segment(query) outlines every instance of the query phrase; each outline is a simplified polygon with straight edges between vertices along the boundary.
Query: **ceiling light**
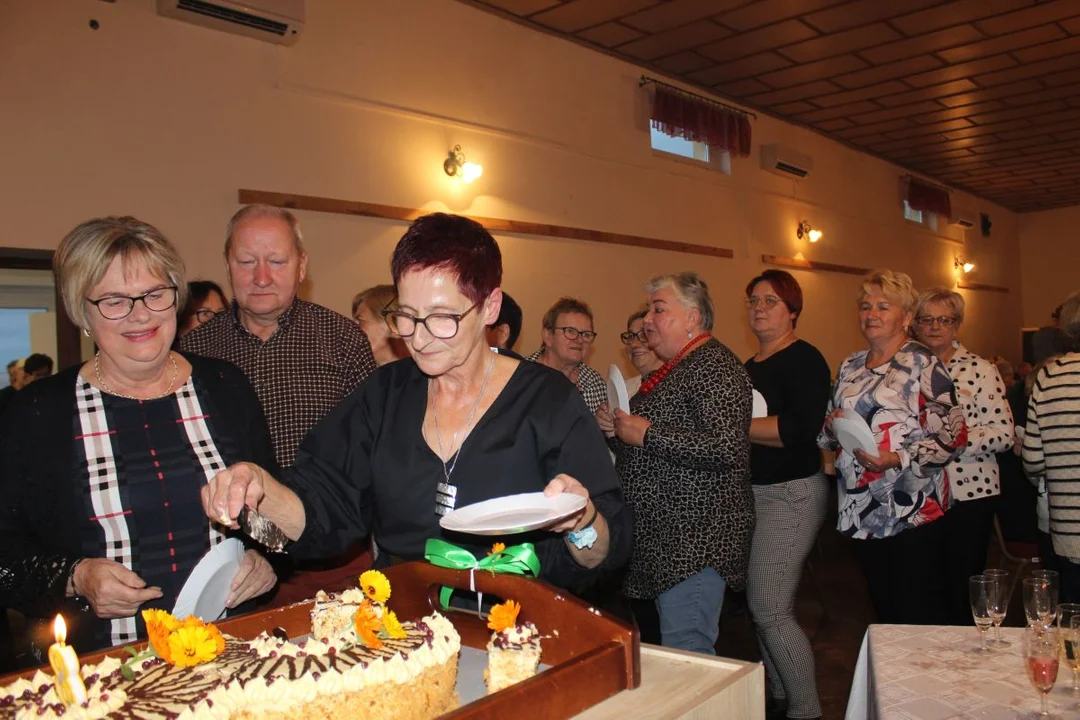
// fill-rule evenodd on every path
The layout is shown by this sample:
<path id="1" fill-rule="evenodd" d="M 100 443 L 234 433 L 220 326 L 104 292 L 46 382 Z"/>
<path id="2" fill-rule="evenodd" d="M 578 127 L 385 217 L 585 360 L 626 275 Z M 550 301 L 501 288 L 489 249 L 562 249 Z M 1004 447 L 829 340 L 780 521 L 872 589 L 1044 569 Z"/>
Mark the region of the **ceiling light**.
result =
<path id="1" fill-rule="evenodd" d="M 449 152 L 447 157 L 444 161 L 444 170 L 448 176 L 461 178 L 463 182 L 470 183 L 479 178 L 483 172 L 483 167 L 479 164 L 466 161 L 465 155 L 462 151 L 460 145 L 456 145 Z"/>

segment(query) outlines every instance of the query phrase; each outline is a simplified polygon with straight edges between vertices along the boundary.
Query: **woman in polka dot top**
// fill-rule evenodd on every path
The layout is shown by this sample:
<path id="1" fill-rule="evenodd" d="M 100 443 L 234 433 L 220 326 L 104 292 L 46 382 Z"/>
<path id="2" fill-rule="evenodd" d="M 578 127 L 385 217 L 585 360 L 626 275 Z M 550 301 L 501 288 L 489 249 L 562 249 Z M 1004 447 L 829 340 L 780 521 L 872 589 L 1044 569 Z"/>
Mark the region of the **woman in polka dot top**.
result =
<path id="1" fill-rule="evenodd" d="M 987 547 L 992 530 L 993 515 L 1000 492 L 999 470 L 995 454 L 1009 450 L 1014 443 L 1014 421 L 1005 393 L 1004 384 L 996 367 L 989 361 L 972 353 L 956 340 L 964 315 L 964 298 L 952 290 L 935 288 L 922 293 L 916 309 L 914 327 L 917 338 L 943 362 L 954 382 L 959 402 L 963 409 L 968 431 L 966 447 L 947 469 L 953 503 L 945 518 L 945 566 L 950 624 L 972 625 L 968 593 L 968 580 L 971 575 L 981 573 L 986 566 Z"/>

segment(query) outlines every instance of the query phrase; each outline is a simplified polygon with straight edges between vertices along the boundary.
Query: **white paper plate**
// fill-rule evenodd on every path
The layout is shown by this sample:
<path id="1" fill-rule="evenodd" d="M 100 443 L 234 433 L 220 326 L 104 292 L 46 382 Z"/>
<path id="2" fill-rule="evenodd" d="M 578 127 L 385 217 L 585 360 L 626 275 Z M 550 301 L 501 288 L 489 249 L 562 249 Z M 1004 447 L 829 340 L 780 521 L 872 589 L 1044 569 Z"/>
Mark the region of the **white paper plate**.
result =
<path id="1" fill-rule="evenodd" d="M 620 409 L 625 413 L 630 413 L 629 402 L 629 396 L 624 378 L 619 367 L 614 364 L 610 364 L 607 382 L 608 407 L 613 411 L 616 408 Z"/>
<path id="2" fill-rule="evenodd" d="M 564 493 L 550 497 L 538 492 L 501 497 L 457 509 L 440 518 L 440 524 L 445 530 L 480 535 L 498 535 L 520 533 L 549 526 L 582 510 L 587 504 L 587 499 L 577 494 Z"/>
<path id="3" fill-rule="evenodd" d="M 768 417 L 768 408 L 767 403 L 763 395 L 758 390 L 753 390 L 753 408 L 752 417 L 755 418 Z"/>
<path id="4" fill-rule="evenodd" d="M 874 457 L 878 456 L 879 451 L 871 429 L 861 417 L 853 411 L 845 410 L 843 416 L 834 419 L 832 425 L 833 432 L 842 446 L 848 453 L 853 454 L 856 449 L 860 449 Z"/>
<path id="5" fill-rule="evenodd" d="M 231 584 L 240 566 L 244 553 L 244 546 L 238 538 L 227 538 L 209 551 L 197 564 L 179 594 L 172 614 L 181 620 L 190 615 L 194 615 L 207 622 L 219 620 L 226 608 L 225 601 Z"/>

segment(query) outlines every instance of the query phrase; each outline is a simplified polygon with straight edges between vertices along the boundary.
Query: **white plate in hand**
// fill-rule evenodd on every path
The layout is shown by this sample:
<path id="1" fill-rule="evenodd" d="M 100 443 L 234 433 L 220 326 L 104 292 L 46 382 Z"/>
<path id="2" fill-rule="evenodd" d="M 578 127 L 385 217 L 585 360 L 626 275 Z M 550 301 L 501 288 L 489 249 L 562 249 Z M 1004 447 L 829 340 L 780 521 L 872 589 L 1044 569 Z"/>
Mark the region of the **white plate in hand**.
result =
<path id="1" fill-rule="evenodd" d="M 232 582 L 240 566 L 245 551 L 242 542 L 236 538 L 227 538 L 210 550 L 196 565 L 179 594 L 172 615 L 181 620 L 191 615 L 195 615 L 207 623 L 218 620 L 226 610 L 225 602 Z"/>
<path id="2" fill-rule="evenodd" d="M 878 457 L 879 451 L 872 432 L 868 424 L 855 411 L 845 410 L 843 416 L 835 418 L 832 423 L 832 429 L 834 434 L 844 450 L 853 455 L 856 449 L 860 449 L 874 457 Z"/>
<path id="3" fill-rule="evenodd" d="M 763 395 L 755 389 L 753 391 L 753 408 L 752 417 L 757 418 L 768 417 L 768 408 L 767 403 Z"/>
<path id="4" fill-rule="evenodd" d="M 538 492 L 499 497 L 457 509 L 440 518 L 440 526 L 449 531 L 480 535 L 498 535 L 519 533 L 550 526 L 581 511 L 587 504 L 587 499 L 577 494 L 563 493 L 550 497 Z"/>
<path id="5" fill-rule="evenodd" d="M 616 364 L 610 364 L 607 382 L 607 392 L 609 409 L 613 412 L 615 408 L 621 409 L 625 413 L 630 413 L 628 392 L 624 377 Z"/>

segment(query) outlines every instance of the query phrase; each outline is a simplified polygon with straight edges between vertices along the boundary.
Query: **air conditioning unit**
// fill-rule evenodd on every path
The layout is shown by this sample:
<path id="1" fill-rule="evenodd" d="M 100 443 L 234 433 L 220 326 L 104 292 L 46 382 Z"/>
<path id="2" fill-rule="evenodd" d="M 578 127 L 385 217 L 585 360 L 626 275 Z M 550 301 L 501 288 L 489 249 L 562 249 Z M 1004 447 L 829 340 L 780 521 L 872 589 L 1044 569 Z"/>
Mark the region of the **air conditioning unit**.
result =
<path id="1" fill-rule="evenodd" d="M 778 145 L 774 144 L 761 146 L 761 159 L 762 169 L 784 176 L 802 178 L 808 177 L 814 164 L 811 157 L 795 150 Z"/>
<path id="2" fill-rule="evenodd" d="M 950 218 L 950 224 L 958 226 L 966 230 L 974 228 L 977 222 L 977 216 L 975 212 L 964 209 L 954 209 Z"/>
<path id="3" fill-rule="evenodd" d="M 268 42 L 285 45 L 295 45 L 303 31 L 305 12 L 304 0 L 157 0 L 157 10 L 160 15 L 180 20 L 201 26 L 250 37 Z"/>

